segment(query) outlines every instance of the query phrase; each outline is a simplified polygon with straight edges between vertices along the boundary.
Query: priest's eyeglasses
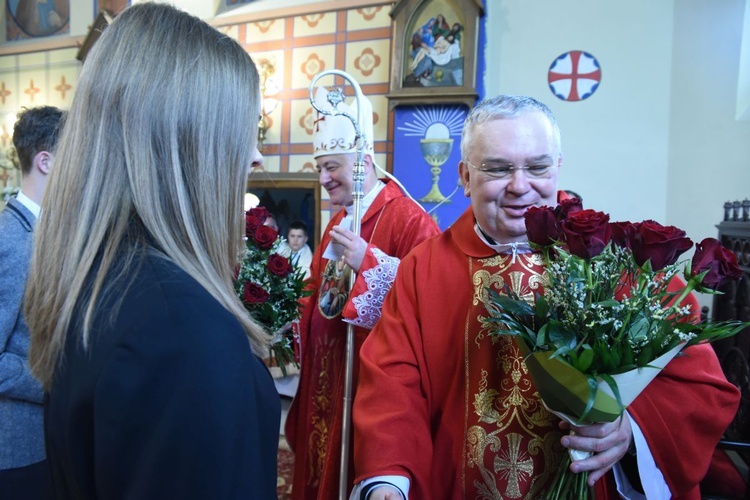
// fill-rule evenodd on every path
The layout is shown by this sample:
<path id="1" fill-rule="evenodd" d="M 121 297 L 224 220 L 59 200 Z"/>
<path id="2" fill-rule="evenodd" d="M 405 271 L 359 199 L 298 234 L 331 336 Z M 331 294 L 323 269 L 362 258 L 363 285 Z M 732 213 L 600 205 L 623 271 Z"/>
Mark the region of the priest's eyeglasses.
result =
<path id="1" fill-rule="evenodd" d="M 558 165 L 554 165 L 534 164 L 526 166 L 517 167 L 507 163 L 493 162 L 485 162 L 478 166 L 474 165 L 467 160 L 465 160 L 468 165 L 494 179 L 506 180 L 512 178 L 516 170 L 522 171 L 528 179 L 544 179 L 549 178 L 552 172 Z"/>

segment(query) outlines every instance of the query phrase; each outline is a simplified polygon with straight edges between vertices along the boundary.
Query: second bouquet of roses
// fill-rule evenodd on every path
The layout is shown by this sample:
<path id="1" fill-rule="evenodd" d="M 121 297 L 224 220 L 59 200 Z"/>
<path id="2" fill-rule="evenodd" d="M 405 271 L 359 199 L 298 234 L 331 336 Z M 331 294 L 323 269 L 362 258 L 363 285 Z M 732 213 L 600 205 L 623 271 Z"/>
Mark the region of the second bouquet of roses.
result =
<path id="1" fill-rule="evenodd" d="M 527 232 L 530 244 L 542 253 L 546 270 L 544 292 L 531 303 L 516 296 L 508 289 L 505 294 L 490 291 L 491 302 L 488 306 L 493 335 L 516 335 L 530 373 L 545 405 L 557 415 L 575 425 L 615 421 L 667 363 L 685 347 L 733 336 L 748 325 L 738 322 L 699 322 L 697 312 L 682 303 L 691 291 L 713 293 L 726 282 L 742 276 L 735 255 L 714 239 L 708 238 L 698 244 L 691 262 L 678 263 L 679 256 L 694 246 L 683 230 L 648 220 L 639 223 L 610 222 L 607 214 L 582 208 L 579 199 L 570 199 L 555 207 L 530 208 L 525 215 Z M 548 498 L 587 498 L 585 472 L 576 477 L 567 470 L 571 461 L 586 457 L 574 451 L 562 465 Z"/>
<path id="2" fill-rule="evenodd" d="M 235 290 L 245 307 L 255 320 L 263 326 L 272 337 L 269 358 L 275 360 L 283 375 L 287 375 L 287 366 L 297 366 L 294 350 L 294 337 L 292 325 L 299 318 L 300 312 L 299 300 L 309 293 L 305 290 L 304 279 L 305 271 L 277 252 L 283 240 L 274 229 L 263 224 L 271 214 L 263 207 L 256 207 L 246 212 L 246 243 L 245 254 L 238 271 L 235 283 Z"/>

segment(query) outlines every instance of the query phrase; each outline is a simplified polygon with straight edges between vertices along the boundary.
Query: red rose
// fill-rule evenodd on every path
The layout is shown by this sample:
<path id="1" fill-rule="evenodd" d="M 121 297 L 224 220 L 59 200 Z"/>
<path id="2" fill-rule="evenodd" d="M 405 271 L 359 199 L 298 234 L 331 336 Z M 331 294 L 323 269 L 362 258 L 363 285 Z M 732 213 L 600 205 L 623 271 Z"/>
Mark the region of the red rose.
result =
<path id="1" fill-rule="evenodd" d="M 524 214 L 528 240 L 532 243 L 542 246 L 547 246 L 553 244 L 554 240 L 560 240 L 560 231 L 554 209 L 546 206 L 541 207 L 530 207 Z"/>
<path id="2" fill-rule="evenodd" d="M 245 224 L 246 236 L 250 239 L 254 239 L 257 228 L 263 225 L 263 221 L 257 217 L 253 215 L 248 212 L 245 217 Z"/>
<path id="3" fill-rule="evenodd" d="M 265 223 L 266 219 L 272 215 L 270 213 L 265 207 L 259 206 L 246 211 L 246 215 L 250 215 L 257 218 L 261 220 L 261 224 Z"/>
<path id="4" fill-rule="evenodd" d="M 693 244 L 684 231 L 672 226 L 664 226 L 652 220 L 646 220 L 636 226 L 638 231 L 631 239 L 630 246 L 636 263 L 641 267 L 646 261 L 651 260 L 652 270 L 657 271 L 675 263 L 681 254 L 690 249 Z"/>
<path id="5" fill-rule="evenodd" d="M 637 225 L 627 221 L 615 222 L 610 224 L 612 235 L 612 241 L 617 245 L 623 248 L 631 248 L 631 241 L 638 238 L 638 230 Z"/>
<path id="6" fill-rule="evenodd" d="M 558 221 L 562 221 L 568 217 L 572 214 L 583 210 L 582 203 L 579 198 L 568 198 L 560 201 L 557 206 L 554 210 L 555 215 Z"/>
<path id="7" fill-rule="evenodd" d="M 707 238 L 697 245 L 692 261 L 691 269 L 692 277 L 707 271 L 702 282 L 703 286 L 716 290 L 730 280 L 738 280 L 742 275 L 742 271 L 738 265 L 735 253 L 724 247 L 717 239 L 711 238 Z"/>
<path id="8" fill-rule="evenodd" d="M 255 304 L 267 302 L 269 300 L 270 296 L 267 291 L 260 286 L 254 283 L 246 283 L 244 287 L 243 297 L 245 302 L 249 304 Z"/>
<path id="9" fill-rule="evenodd" d="M 602 252 L 611 239 L 611 231 L 609 223 L 609 215 L 589 209 L 569 213 L 566 219 L 561 222 L 563 232 L 568 248 L 572 254 L 582 258 L 589 259 L 598 255 Z"/>
<path id="10" fill-rule="evenodd" d="M 278 254 L 274 253 L 269 257 L 267 265 L 268 270 L 273 274 L 280 277 L 285 277 L 291 273 L 293 269 L 288 259 Z"/>
<path id="11" fill-rule="evenodd" d="M 274 229 L 267 226 L 262 225 L 257 227 L 254 234 L 254 240 L 257 247 L 262 250 L 266 250 L 271 248 L 276 240 L 278 236 L 278 232 Z"/>

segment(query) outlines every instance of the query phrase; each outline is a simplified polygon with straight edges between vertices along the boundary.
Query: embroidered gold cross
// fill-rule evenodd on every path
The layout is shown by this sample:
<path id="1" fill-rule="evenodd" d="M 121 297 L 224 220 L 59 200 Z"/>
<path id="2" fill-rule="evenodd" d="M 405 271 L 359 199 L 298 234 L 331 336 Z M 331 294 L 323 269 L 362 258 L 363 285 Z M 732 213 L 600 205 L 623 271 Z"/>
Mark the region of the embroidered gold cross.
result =
<path id="1" fill-rule="evenodd" d="M 521 498 L 521 492 L 519 482 L 523 478 L 525 480 L 529 478 L 533 472 L 534 468 L 532 459 L 528 458 L 525 452 L 521 451 L 520 446 L 523 439 L 521 435 L 516 433 L 511 433 L 507 435 L 508 445 L 508 451 L 504 453 L 505 457 L 496 456 L 494 462 L 494 468 L 496 473 L 500 473 L 500 477 L 507 480 L 506 495 L 511 498 Z"/>

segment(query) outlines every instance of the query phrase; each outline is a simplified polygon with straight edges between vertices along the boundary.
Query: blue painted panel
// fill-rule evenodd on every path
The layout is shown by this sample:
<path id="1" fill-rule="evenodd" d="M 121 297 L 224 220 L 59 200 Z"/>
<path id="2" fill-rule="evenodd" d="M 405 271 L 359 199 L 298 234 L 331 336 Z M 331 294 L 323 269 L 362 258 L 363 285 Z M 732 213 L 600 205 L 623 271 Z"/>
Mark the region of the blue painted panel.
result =
<path id="1" fill-rule="evenodd" d="M 469 205 L 469 200 L 463 195 L 463 190 L 458 184 L 458 164 L 460 160 L 460 143 L 462 127 L 468 110 L 464 105 L 435 105 L 433 106 L 398 106 L 395 111 L 394 151 L 393 158 L 393 172 L 413 197 L 432 213 L 442 230 L 450 226 Z M 440 170 L 435 180 L 428 159 Z M 439 205 L 437 200 L 442 197 L 450 198 L 448 202 Z M 445 157 L 444 163 L 439 163 Z"/>

